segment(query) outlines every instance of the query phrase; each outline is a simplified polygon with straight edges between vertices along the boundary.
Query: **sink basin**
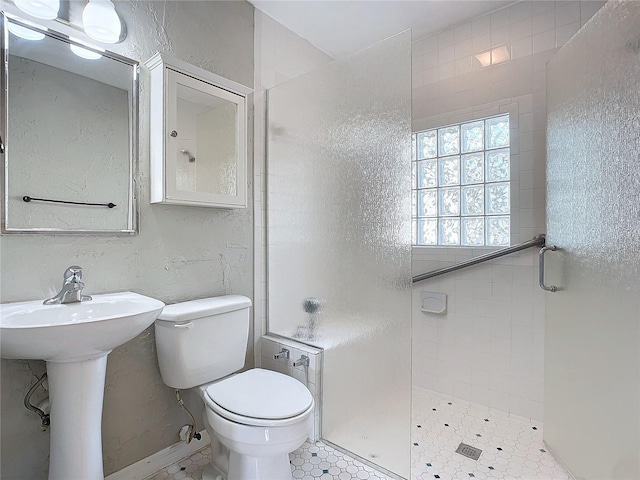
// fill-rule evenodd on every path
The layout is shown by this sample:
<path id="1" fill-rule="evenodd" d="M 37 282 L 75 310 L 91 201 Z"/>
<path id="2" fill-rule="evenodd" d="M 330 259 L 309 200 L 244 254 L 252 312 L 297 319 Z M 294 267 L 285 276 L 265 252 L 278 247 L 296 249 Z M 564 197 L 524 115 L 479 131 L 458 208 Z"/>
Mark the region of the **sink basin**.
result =
<path id="1" fill-rule="evenodd" d="M 101 435 L 101 423 L 107 356 L 112 349 L 134 338 L 152 324 L 164 307 L 163 302 L 131 292 L 96 295 L 89 301 L 59 305 L 43 305 L 42 300 L 4 304 L 0 304 L 0 357 L 10 359 L 46 359 L 49 390 L 51 430 L 49 464 L 49 480 L 68 480 L 73 478 L 87 480 L 104 480 Z"/>
<path id="2" fill-rule="evenodd" d="M 89 301 L 59 305 L 43 305 L 41 300 L 4 304 L 0 304 L 0 357 L 10 359 L 38 359 L 56 362 L 65 362 L 93 358 L 107 354 L 114 348 L 134 338 L 152 324 L 164 307 L 164 302 L 131 292 L 96 295 Z"/>

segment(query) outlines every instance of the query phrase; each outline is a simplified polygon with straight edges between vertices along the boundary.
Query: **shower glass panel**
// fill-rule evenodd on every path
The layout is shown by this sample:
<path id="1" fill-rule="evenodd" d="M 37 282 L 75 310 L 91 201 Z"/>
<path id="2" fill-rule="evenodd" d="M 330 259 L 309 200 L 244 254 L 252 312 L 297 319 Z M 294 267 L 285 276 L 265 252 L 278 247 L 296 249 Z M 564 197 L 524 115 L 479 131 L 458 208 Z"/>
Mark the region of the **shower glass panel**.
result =
<path id="1" fill-rule="evenodd" d="M 410 33 L 406 31 L 353 56 L 277 86 L 268 92 L 268 315 L 270 332 L 324 348 L 322 438 L 403 477 L 409 478 L 410 415 L 411 231 L 410 222 L 411 56 Z"/>
<path id="2" fill-rule="evenodd" d="M 559 288 L 558 292 L 546 294 L 544 433 L 545 442 L 576 478 L 619 480 L 640 478 L 640 205 L 640 12 L 639 2 L 608 2 L 556 55 L 547 66 L 548 99 L 547 158 L 547 245 L 556 244 L 560 250 L 547 254 L 548 280 Z"/>

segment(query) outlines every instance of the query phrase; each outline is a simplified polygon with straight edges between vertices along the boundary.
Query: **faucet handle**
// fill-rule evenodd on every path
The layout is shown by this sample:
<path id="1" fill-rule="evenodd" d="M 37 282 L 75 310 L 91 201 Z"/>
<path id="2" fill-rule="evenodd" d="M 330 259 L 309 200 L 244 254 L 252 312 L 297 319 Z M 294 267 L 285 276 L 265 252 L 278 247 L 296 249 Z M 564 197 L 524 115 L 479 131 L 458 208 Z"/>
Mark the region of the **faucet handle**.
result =
<path id="1" fill-rule="evenodd" d="M 281 351 L 276 354 L 274 354 L 273 358 L 276 359 L 289 359 L 290 357 L 290 353 L 288 349 L 284 348 L 282 348 Z"/>
<path id="2" fill-rule="evenodd" d="M 76 281 L 80 281 L 82 278 L 82 267 L 74 265 L 69 267 L 65 270 L 65 271 L 63 275 L 64 280 L 67 281 L 71 280 L 75 278 Z"/>

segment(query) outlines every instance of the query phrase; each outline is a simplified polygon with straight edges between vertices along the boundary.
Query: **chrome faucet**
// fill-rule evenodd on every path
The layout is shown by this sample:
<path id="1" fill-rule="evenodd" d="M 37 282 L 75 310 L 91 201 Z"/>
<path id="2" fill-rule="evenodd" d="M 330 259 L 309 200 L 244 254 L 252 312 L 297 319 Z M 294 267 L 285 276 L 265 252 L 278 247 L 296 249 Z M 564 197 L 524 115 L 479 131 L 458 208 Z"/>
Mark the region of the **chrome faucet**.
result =
<path id="1" fill-rule="evenodd" d="M 274 354 L 274 359 L 289 359 L 290 357 L 290 353 L 288 349 L 282 348 L 280 352 L 276 354 Z"/>
<path id="2" fill-rule="evenodd" d="M 48 299 L 43 302 L 44 305 L 50 305 L 72 303 L 91 300 L 93 298 L 87 295 L 82 295 L 82 291 L 85 285 L 82 281 L 82 268 L 79 266 L 71 266 L 66 269 L 63 276 L 64 280 L 62 288 L 58 294 L 53 297 Z"/>
<path id="3" fill-rule="evenodd" d="M 293 362 L 293 367 L 303 366 L 308 367 L 310 363 L 310 358 L 306 355 L 302 355 L 299 359 Z"/>

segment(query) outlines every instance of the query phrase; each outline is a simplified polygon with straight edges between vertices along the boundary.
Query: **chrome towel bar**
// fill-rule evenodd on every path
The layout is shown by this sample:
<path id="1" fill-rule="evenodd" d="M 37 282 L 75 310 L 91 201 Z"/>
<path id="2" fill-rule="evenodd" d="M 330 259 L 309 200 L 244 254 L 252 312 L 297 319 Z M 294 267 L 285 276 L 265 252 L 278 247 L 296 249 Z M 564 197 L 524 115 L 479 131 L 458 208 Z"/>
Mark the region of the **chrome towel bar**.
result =
<path id="1" fill-rule="evenodd" d="M 545 246 L 545 234 L 540 234 L 530 240 L 476 257 L 453 265 L 428 272 L 420 275 L 414 276 L 412 280 L 415 283 L 447 273 L 455 271 L 484 262 L 517 252 L 528 248 Z"/>

